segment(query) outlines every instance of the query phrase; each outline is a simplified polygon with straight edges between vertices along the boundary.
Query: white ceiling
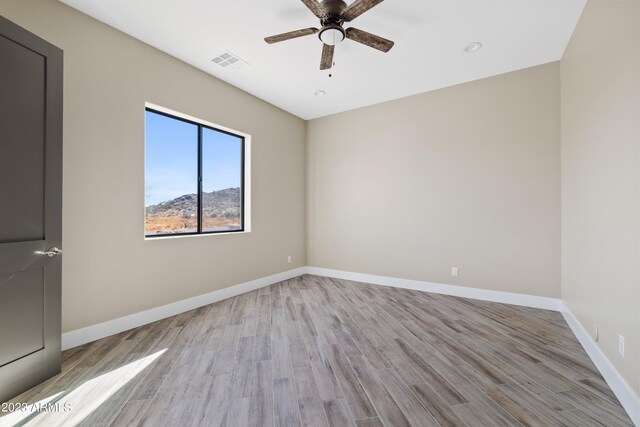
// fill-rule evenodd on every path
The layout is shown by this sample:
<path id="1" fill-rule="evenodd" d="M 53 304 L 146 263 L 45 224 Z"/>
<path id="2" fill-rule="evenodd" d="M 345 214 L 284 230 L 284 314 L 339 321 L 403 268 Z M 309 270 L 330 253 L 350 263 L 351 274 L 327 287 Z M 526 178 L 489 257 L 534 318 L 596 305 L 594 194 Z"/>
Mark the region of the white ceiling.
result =
<path id="1" fill-rule="evenodd" d="M 239 88 L 304 119 L 310 119 L 549 62 L 560 59 L 587 0 L 387 0 L 344 26 L 353 26 L 395 41 L 395 46 L 386 54 L 349 40 L 336 46 L 334 59 L 337 65 L 329 72 L 318 70 L 322 45 L 316 34 L 271 45 L 262 40 L 267 36 L 308 27 L 319 27 L 318 19 L 298 0 L 243 0 L 239 1 L 193 0 L 60 0 L 71 6 Z M 250 64 L 235 70 L 221 68 L 210 60 L 227 49 Z M 483 49 L 472 53 L 463 52 L 466 45 L 474 41 L 483 42 Z M 327 94 L 321 98 L 313 94 L 323 89 Z"/>

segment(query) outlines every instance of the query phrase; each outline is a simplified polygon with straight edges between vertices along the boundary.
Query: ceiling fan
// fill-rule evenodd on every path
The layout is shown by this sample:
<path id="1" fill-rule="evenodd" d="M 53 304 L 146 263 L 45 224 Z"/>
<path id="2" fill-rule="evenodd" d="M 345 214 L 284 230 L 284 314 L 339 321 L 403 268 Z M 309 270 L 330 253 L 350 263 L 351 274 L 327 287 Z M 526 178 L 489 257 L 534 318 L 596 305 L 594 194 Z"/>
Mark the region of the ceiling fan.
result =
<path id="1" fill-rule="evenodd" d="M 320 3 L 316 0 L 301 0 L 311 11 L 314 15 L 320 19 L 321 29 L 313 28 L 302 29 L 264 38 L 267 43 L 271 44 L 318 33 L 320 40 L 324 43 L 321 57 L 320 70 L 326 70 L 331 68 L 333 64 L 334 46 L 347 38 L 386 53 L 393 47 L 394 42 L 353 27 L 343 29 L 343 23 L 352 21 L 384 0 L 356 0 L 348 6 L 343 0 L 324 0 Z"/>

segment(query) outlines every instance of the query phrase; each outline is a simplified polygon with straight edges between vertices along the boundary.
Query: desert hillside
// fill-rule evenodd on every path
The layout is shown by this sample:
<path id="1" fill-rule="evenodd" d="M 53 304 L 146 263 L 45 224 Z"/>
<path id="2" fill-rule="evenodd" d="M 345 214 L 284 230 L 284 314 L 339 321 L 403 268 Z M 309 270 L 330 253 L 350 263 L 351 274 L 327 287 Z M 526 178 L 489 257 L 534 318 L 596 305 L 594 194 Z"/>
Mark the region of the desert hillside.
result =
<path id="1" fill-rule="evenodd" d="M 187 194 L 168 201 L 146 207 L 145 234 L 159 234 L 191 232 L 195 232 L 197 228 L 197 194 Z M 240 188 L 231 188 L 212 192 L 203 192 L 203 231 L 239 230 L 241 226 L 240 217 Z"/>
<path id="2" fill-rule="evenodd" d="M 210 192 L 203 192 L 203 217 L 208 218 L 230 218 L 239 217 L 240 192 L 240 188 L 230 188 L 222 190 Z M 155 218 L 174 217 L 189 218 L 197 216 L 197 194 L 186 194 L 172 200 L 149 206 L 146 209 L 147 218 Z"/>

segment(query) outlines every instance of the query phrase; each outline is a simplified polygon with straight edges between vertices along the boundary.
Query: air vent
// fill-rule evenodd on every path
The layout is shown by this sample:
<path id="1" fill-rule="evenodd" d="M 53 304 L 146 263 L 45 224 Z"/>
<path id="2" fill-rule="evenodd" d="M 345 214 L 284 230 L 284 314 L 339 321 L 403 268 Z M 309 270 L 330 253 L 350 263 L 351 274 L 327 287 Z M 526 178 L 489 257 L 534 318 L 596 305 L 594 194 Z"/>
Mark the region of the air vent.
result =
<path id="1" fill-rule="evenodd" d="M 225 52 L 218 56 L 212 59 L 212 63 L 213 62 L 223 68 L 228 69 L 232 69 L 236 70 L 248 65 L 248 63 L 229 51 L 225 51 Z"/>

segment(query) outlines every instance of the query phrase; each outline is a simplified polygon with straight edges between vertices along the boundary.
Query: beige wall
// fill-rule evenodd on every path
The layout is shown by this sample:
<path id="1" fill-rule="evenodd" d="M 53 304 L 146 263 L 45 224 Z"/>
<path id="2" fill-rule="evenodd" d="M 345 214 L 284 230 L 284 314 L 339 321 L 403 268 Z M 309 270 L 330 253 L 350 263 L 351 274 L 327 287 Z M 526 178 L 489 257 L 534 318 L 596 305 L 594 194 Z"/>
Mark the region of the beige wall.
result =
<path id="1" fill-rule="evenodd" d="M 552 63 L 310 121 L 307 134 L 307 240 L 308 264 L 313 266 L 558 298 L 560 294 L 560 132 L 559 63 Z M 452 266 L 460 267 L 457 279 L 450 275 Z"/>
<path id="2" fill-rule="evenodd" d="M 63 331 L 69 331 L 301 266 L 305 263 L 304 197 L 305 122 L 53 0 L 0 0 L 0 14 L 62 48 L 65 54 L 63 221 Z M 144 114 L 145 100 L 252 135 L 253 149 L 253 213 L 252 232 L 248 234 L 198 237 L 149 241 L 143 241 L 144 167 Z M 287 255 L 293 255 L 293 264 L 287 264 Z"/>
<path id="3" fill-rule="evenodd" d="M 600 330 L 599 346 L 635 391 L 640 395 L 640 201 L 640 2 L 620 1 L 589 1 L 562 60 L 561 72 L 562 96 L 562 297 L 584 327 L 590 332 L 596 323 Z M 626 353 L 623 359 L 618 353 L 618 334 L 625 335 Z"/>

